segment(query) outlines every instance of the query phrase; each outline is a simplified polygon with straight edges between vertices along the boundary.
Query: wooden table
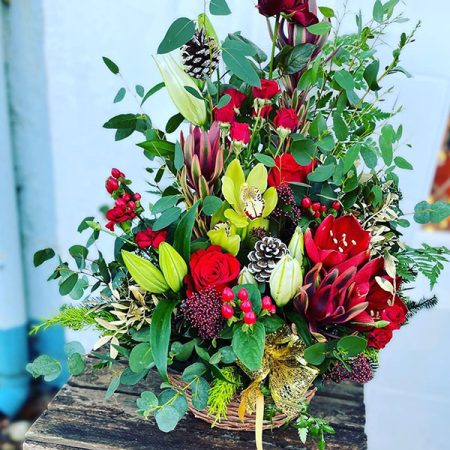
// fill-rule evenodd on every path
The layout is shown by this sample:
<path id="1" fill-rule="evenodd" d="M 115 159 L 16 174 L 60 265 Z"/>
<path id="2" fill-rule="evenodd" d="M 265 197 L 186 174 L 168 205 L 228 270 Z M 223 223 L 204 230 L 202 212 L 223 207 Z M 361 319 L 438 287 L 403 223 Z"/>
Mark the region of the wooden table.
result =
<path id="1" fill-rule="evenodd" d="M 104 397 L 110 376 L 106 371 L 90 371 L 79 377 L 73 378 L 59 392 L 48 408 L 28 431 L 23 450 L 53 449 L 58 450 L 91 449 L 102 450 L 198 450 L 202 449 L 255 450 L 254 434 L 249 432 L 237 433 L 214 429 L 189 415 L 179 423 L 177 429 L 169 434 L 160 432 L 153 421 L 145 421 L 136 415 L 136 400 L 140 392 L 147 389 L 157 392 L 161 379 L 155 374 L 154 380 L 132 387 L 122 386 L 112 399 L 105 401 Z M 356 450 L 367 450 L 367 442 L 364 430 L 365 422 L 365 412 L 363 388 L 352 384 L 330 386 L 324 391 L 317 394 L 311 405 L 311 413 L 326 418 L 336 430 L 336 435 L 329 435 L 327 449 Z M 264 450 L 274 449 L 297 450 L 306 448 L 301 445 L 295 429 L 264 431 Z M 308 445 L 308 449 L 316 447 Z"/>

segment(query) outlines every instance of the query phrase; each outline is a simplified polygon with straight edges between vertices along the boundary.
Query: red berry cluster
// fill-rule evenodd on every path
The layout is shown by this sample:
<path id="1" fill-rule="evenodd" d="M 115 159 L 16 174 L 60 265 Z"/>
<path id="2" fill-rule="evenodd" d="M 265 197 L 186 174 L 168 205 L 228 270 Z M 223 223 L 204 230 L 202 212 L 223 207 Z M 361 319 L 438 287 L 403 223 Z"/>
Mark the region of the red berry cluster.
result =
<path id="1" fill-rule="evenodd" d="M 113 231 L 116 224 L 125 222 L 133 219 L 136 215 L 137 210 L 140 206 L 139 202 L 142 196 L 138 193 L 130 193 L 128 188 L 126 191 L 124 187 L 126 181 L 125 174 L 118 169 L 112 168 L 111 175 L 106 181 L 106 189 L 115 199 L 115 206 L 106 212 L 106 218 L 109 220 L 105 227 Z"/>
<path id="2" fill-rule="evenodd" d="M 310 197 L 305 196 L 301 202 L 301 207 L 308 212 L 315 218 L 319 218 L 329 210 L 328 206 L 319 202 L 312 202 Z M 337 212 L 341 209 L 341 203 L 336 200 L 331 204 L 331 209 Z"/>
<path id="3" fill-rule="evenodd" d="M 235 301 L 235 294 L 233 290 L 229 288 L 225 288 L 222 293 L 222 298 L 223 302 L 222 309 L 222 315 L 225 319 L 229 319 L 237 321 L 239 319 L 234 315 L 236 314 L 235 309 L 238 305 L 243 314 L 241 318 L 247 326 L 255 324 L 257 320 L 257 316 L 253 309 L 253 305 L 249 297 L 247 289 L 243 288 L 238 291 L 237 297 L 237 301 Z M 262 297 L 262 315 L 266 313 L 272 314 L 276 313 L 276 307 L 269 296 Z"/>

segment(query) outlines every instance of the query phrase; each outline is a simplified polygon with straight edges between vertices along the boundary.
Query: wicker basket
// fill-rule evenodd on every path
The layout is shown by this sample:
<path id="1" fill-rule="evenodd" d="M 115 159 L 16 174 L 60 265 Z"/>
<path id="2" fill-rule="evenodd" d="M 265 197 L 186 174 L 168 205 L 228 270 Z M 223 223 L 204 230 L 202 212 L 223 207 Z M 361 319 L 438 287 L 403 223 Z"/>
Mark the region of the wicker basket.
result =
<path id="1" fill-rule="evenodd" d="M 227 411 L 227 418 L 219 422 L 212 416 L 208 414 L 208 410 L 199 411 L 192 406 L 192 396 L 189 388 L 185 392 L 189 409 L 195 417 L 208 423 L 217 428 L 232 431 L 255 431 L 255 423 L 256 415 L 246 415 L 243 423 L 238 415 L 239 399 L 235 398 L 228 406 Z M 271 421 L 264 420 L 263 425 L 263 430 L 273 429 L 281 427 L 296 417 L 289 417 L 285 414 L 281 413 L 276 413 Z M 172 384 L 180 388 L 184 388 L 186 384 L 181 378 L 181 374 L 170 372 L 169 377 Z M 314 396 L 317 390 L 316 388 L 311 388 L 305 396 L 305 400 L 309 403 Z"/>

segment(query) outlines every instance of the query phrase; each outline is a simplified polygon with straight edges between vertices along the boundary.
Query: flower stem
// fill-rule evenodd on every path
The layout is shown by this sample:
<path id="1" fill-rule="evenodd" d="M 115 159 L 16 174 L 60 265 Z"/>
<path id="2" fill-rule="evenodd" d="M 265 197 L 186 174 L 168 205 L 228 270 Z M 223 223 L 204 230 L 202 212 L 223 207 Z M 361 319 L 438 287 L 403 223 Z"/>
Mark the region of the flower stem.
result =
<path id="1" fill-rule="evenodd" d="M 272 47 L 270 64 L 269 73 L 269 79 L 273 79 L 273 68 L 275 53 L 276 43 L 278 35 L 280 23 L 280 15 L 277 15 L 272 40 Z"/>

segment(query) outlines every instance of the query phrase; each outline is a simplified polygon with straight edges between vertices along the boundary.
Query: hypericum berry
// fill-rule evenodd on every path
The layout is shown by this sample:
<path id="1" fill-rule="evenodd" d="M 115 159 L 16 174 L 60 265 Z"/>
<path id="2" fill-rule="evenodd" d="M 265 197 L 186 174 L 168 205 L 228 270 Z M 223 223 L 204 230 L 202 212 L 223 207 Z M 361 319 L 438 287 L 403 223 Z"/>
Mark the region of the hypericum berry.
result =
<path id="1" fill-rule="evenodd" d="M 117 168 L 113 168 L 111 171 L 111 175 L 116 179 L 121 177 L 125 178 L 125 174 L 118 169 Z"/>
<path id="2" fill-rule="evenodd" d="M 321 206 L 320 202 L 317 202 L 313 203 L 311 207 L 312 207 L 312 210 L 316 212 L 320 211 L 321 207 Z"/>
<path id="3" fill-rule="evenodd" d="M 110 176 L 107 180 L 105 185 L 106 187 L 107 192 L 111 194 L 119 188 L 119 182 L 114 178 Z"/>
<path id="4" fill-rule="evenodd" d="M 313 217 L 315 218 L 319 218 L 321 217 L 321 213 L 322 212 L 319 211 L 315 212 Z"/>
<path id="5" fill-rule="evenodd" d="M 334 201 L 332 205 L 332 208 L 337 211 L 339 211 L 341 209 L 341 205 L 339 201 Z"/>
<path id="6" fill-rule="evenodd" d="M 244 314 L 244 323 L 248 325 L 252 325 L 256 323 L 257 318 L 255 312 L 253 311 L 249 311 Z"/>
<path id="7" fill-rule="evenodd" d="M 234 315 L 234 311 L 233 307 L 229 304 L 228 303 L 224 303 L 222 306 L 221 310 L 222 316 L 226 319 L 231 319 Z"/>
<path id="8" fill-rule="evenodd" d="M 129 202 L 131 199 L 131 195 L 129 193 L 125 193 L 122 197 L 126 202 Z"/>
<path id="9" fill-rule="evenodd" d="M 234 293 L 232 289 L 227 287 L 222 291 L 222 300 L 225 302 L 231 302 L 233 299 L 234 301 Z"/>
<path id="10" fill-rule="evenodd" d="M 270 311 L 273 305 L 272 299 L 268 296 L 264 296 L 262 299 L 262 309 L 265 310 Z"/>
<path id="11" fill-rule="evenodd" d="M 140 193 L 135 193 L 134 196 L 134 200 L 136 201 L 140 201 L 141 199 L 142 198 Z"/>
<path id="12" fill-rule="evenodd" d="M 243 288 L 238 291 L 238 297 L 241 301 L 245 301 L 248 300 L 249 296 L 248 291 L 244 288 Z"/>
<path id="13" fill-rule="evenodd" d="M 301 202 L 301 206 L 306 209 L 307 208 L 311 207 L 312 203 L 311 199 L 308 197 L 304 197 Z"/>
<path id="14" fill-rule="evenodd" d="M 328 211 L 327 210 L 327 206 L 326 205 L 322 205 L 321 207 L 321 211 L 324 212 Z"/>
<path id="15" fill-rule="evenodd" d="M 129 201 L 128 203 L 128 207 L 133 210 L 136 208 L 136 203 L 133 201 Z"/>
<path id="16" fill-rule="evenodd" d="M 269 311 L 271 315 L 272 314 L 275 314 L 276 312 L 276 305 L 274 304 L 273 303 Z"/>
<path id="17" fill-rule="evenodd" d="M 245 313 L 252 311 L 253 307 L 253 306 L 250 300 L 245 300 L 244 302 L 243 300 L 240 306 L 240 309 Z"/>

